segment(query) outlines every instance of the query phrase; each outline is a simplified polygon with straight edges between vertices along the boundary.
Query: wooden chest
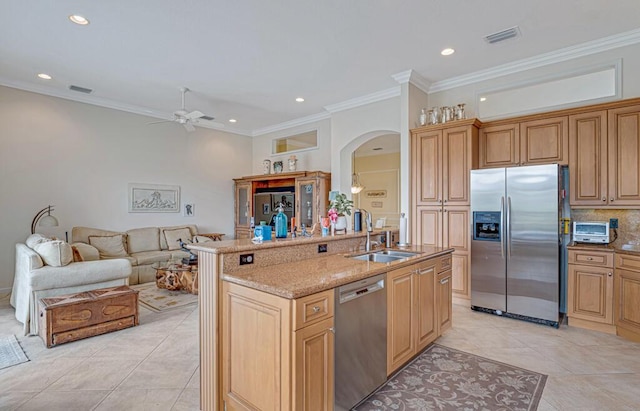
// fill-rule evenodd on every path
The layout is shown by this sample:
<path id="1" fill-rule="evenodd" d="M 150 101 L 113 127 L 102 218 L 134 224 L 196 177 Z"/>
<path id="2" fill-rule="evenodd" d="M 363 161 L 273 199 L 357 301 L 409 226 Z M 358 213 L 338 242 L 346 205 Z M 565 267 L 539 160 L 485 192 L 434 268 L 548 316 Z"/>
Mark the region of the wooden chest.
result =
<path id="1" fill-rule="evenodd" d="M 56 297 L 44 298 L 39 301 L 39 333 L 48 348 L 61 344 L 138 325 L 138 291 L 132 289 L 127 286 L 118 286 Z"/>

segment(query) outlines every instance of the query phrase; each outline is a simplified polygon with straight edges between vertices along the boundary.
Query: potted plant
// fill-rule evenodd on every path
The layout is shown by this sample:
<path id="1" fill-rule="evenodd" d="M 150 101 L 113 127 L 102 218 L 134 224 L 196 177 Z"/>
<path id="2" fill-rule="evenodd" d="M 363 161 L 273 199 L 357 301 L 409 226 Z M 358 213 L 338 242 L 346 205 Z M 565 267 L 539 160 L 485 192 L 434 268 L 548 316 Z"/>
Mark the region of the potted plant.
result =
<path id="1" fill-rule="evenodd" d="M 347 226 L 347 220 L 345 215 L 351 216 L 351 210 L 353 207 L 353 201 L 347 198 L 346 194 L 338 193 L 335 197 L 330 203 L 329 216 L 331 220 L 335 225 L 336 230 L 346 230 Z"/>

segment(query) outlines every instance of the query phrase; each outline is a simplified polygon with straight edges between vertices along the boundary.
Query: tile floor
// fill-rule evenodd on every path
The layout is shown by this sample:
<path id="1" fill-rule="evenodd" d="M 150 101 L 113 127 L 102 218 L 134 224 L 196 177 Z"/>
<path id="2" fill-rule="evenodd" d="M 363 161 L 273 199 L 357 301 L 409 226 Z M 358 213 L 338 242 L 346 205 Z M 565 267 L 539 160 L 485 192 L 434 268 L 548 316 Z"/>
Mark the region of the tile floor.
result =
<path id="1" fill-rule="evenodd" d="M 198 332 L 198 314 L 196 309 L 188 308 L 161 313 L 140 309 L 140 326 L 47 349 L 38 337 L 22 337 L 20 324 L 15 319 L 7 297 L 0 299 L 0 334 L 16 334 L 31 362 L 0 370 L 0 410 L 197 410 L 199 401 Z M 563 326 L 558 330 L 552 328 L 471 311 L 466 305 L 456 303 L 453 312 L 453 328 L 438 340 L 440 344 L 549 375 L 538 410 L 640 410 L 640 345 L 611 335 Z"/>

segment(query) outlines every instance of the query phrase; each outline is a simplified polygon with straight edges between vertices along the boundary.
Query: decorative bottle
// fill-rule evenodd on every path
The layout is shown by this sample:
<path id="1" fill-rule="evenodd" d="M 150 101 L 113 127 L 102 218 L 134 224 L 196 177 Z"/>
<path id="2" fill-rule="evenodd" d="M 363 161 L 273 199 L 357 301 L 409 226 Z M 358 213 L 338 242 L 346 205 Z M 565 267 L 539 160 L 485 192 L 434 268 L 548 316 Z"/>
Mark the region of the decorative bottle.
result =
<path id="1" fill-rule="evenodd" d="M 275 217 L 275 224 L 276 238 L 287 238 L 288 227 L 287 222 L 287 216 L 284 214 L 282 204 L 278 205 L 278 213 Z"/>
<path id="2" fill-rule="evenodd" d="M 423 108 L 419 117 L 419 121 L 421 126 L 423 126 L 427 124 L 427 113 L 426 113 L 424 108 Z"/>

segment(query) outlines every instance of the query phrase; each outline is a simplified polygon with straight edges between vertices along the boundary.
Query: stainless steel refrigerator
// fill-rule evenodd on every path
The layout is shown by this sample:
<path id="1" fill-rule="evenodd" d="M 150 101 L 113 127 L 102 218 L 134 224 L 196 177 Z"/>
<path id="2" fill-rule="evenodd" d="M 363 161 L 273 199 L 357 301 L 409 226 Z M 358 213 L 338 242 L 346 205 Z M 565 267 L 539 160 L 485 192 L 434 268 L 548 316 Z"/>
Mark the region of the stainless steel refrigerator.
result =
<path id="1" fill-rule="evenodd" d="M 506 168 L 475 170 L 471 171 L 471 215 L 472 227 L 471 256 L 471 309 L 557 326 L 559 321 L 561 236 L 560 223 L 562 209 L 560 168 L 556 165 L 540 165 Z"/>

